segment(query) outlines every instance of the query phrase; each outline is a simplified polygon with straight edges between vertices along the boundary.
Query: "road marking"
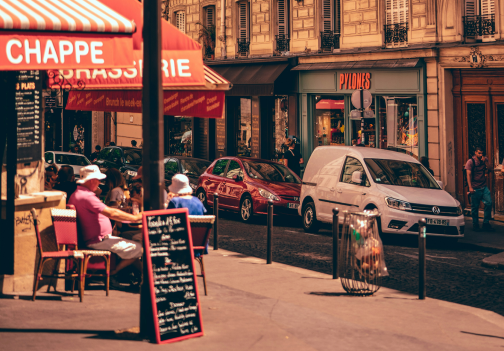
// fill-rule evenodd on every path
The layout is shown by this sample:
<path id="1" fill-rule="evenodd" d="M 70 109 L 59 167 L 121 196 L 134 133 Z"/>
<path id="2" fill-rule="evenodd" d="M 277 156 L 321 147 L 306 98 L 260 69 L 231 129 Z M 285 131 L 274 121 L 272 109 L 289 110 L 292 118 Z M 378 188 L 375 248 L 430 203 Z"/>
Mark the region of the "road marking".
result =
<path id="1" fill-rule="evenodd" d="M 284 232 L 297 233 L 303 233 L 300 231 L 296 231 L 288 230 L 284 230 Z M 315 234 L 311 234 L 305 233 L 308 235 L 313 235 Z"/>

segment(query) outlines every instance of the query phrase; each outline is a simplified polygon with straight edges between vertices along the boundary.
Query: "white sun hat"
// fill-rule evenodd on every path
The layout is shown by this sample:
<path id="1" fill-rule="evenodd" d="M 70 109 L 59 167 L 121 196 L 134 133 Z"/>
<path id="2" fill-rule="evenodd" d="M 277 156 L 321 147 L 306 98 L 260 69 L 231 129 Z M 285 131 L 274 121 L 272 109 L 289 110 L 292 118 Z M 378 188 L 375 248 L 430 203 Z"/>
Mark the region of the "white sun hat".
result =
<path id="1" fill-rule="evenodd" d="M 169 187 L 169 191 L 172 193 L 177 194 L 192 194 L 192 189 L 190 186 L 188 177 L 183 174 L 177 174 L 172 177 L 172 183 Z"/>
<path id="2" fill-rule="evenodd" d="M 83 184 L 89 180 L 94 179 L 102 180 L 106 178 L 106 175 L 100 172 L 99 167 L 96 165 L 87 165 L 89 166 L 82 167 L 80 170 L 80 179 L 76 181 L 76 183 L 81 184 Z"/>

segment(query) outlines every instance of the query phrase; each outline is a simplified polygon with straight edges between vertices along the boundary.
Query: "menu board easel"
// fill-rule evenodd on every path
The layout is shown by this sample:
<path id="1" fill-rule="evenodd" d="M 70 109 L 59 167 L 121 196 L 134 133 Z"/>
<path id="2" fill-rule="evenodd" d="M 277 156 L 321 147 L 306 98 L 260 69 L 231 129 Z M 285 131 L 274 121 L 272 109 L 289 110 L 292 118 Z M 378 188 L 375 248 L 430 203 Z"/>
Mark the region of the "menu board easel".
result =
<path id="1" fill-rule="evenodd" d="M 148 271 L 148 279 L 156 338 L 156 342 L 160 344 L 179 341 L 203 335 L 203 328 L 197 282 L 194 266 L 194 257 L 191 230 L 188 217 L 188 212 L 186 208 L 180 209 L 160 210 L 143 212 L 143 228 L 144 246 Z"/>

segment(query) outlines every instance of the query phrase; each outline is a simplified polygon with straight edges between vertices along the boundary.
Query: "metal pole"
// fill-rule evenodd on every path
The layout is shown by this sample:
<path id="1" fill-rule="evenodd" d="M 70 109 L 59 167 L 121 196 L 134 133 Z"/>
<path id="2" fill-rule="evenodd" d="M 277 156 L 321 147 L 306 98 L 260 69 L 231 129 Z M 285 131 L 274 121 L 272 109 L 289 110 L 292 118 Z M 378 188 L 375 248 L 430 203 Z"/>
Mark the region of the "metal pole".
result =
<path id="1" fill-rule="evenodd" d="M 338 208 L 333 208 L 333 221 L 332 225 L 333 243 L 333 279 L 338 279 L 339 277 L 339 261 L 338 257 L 339 247 L 339 222 L 338 218 L 339 210 Z"/>
<path id="2" fill-rule="evenodd" d="M 272 244 L 273 222 L 273 200 L 270 199 L 268 202 L 268 207 L 267 228 L 267 264 L 271 264 L 272 262 Z"/>
<path id="3" fill-rule="evenodd" d="M 219 195 L 216 193 L 214 194 L 213 209 L 215 217 L 214 226 L 214 239 L 213 250 L 218 250 L 218 239 L 219 209 Z"/>
<path id="4" fill-rule="evenodd" d="M 423 218 L 418 221 L 419 231 L 419 290 L 419 299 L 424 300 L 426 296 L 426 220 Z"/>
<path id="5" fill-rule="evenodd" d="M 143 168 L 144 211 L 164 209 L 164 165 L 163 161 L 164 155 L 164 141 L 163 134 L 164 130 L 161 71 L 161 7 L 160 0 L 143 0 L 143 48 L 142 115 L 143 159 L 142 164 Z M 154 334 L 152 307 L 150 299 L 150 288 L 147 282 L 147 264 L 144 250 L 143 263 L 143 282 L 141 290 L 140 319 L 140 334 L 145 338 L 153 340 Z"/>
<path id="6" fill-rule="evenodd" d="M 365 143 L 364 132 L 364 92 L 363 94 L 364 90 L 362 87 L 360 90 L 360 100 L 361 118 L 361 139 L 360 143 L 363 144 Z"/>

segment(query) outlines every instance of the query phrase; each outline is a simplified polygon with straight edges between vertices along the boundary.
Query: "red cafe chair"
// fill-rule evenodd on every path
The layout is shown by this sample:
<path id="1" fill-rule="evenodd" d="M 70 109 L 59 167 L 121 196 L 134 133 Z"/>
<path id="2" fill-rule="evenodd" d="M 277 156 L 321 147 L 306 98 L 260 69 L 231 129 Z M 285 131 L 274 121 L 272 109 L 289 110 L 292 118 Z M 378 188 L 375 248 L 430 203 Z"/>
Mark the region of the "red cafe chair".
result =
<path id="1" fill-rule="evenodd" d="M 198 276 L 203 278 L 204 287 L 205 295 L 207 295 L 206 276 L 204 265 L 203 257 L 205 249 L 208 244 L 209 239 L 213 224 L 215 220 L 215 216 L 211 215 L 190 215 L 189 219 L 191 230 L 193 246 L 193 249 L 195 260 L 197 260 L 200 266 L 201 273 L 202 274 Z"/>

